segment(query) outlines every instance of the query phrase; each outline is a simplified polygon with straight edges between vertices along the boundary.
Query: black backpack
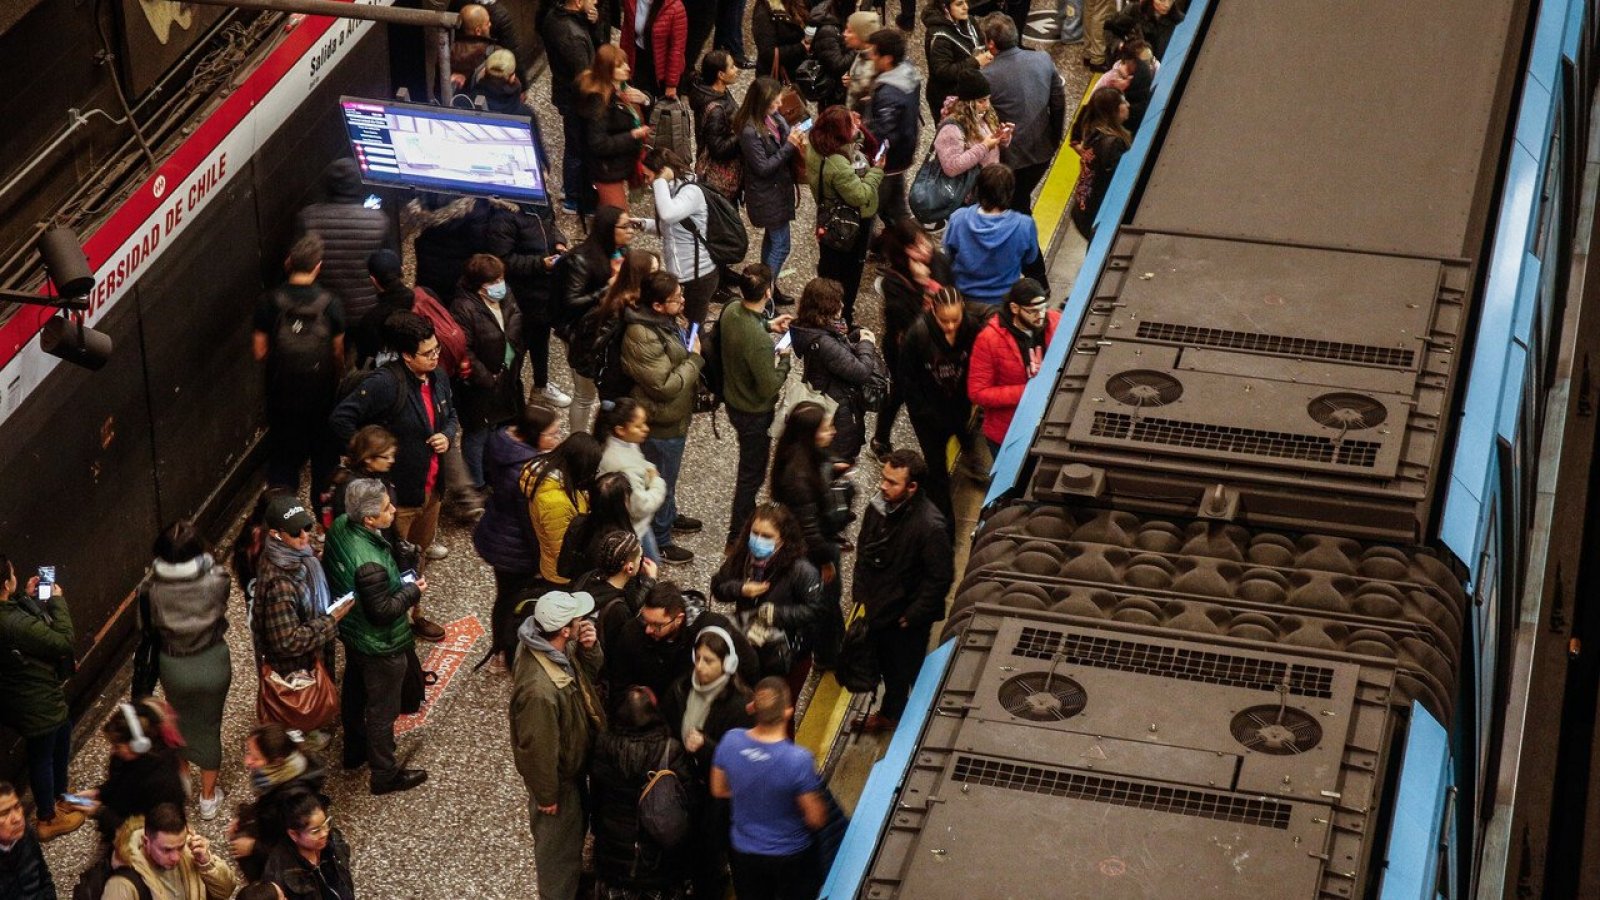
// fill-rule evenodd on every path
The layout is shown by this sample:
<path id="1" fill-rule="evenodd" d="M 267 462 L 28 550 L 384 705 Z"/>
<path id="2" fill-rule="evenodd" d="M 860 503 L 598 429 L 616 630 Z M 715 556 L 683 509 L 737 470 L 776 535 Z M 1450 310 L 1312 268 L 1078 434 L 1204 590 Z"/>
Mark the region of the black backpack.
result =
<path id="1" fill-rule="evenodd" d="M 337 373 L 333 350 L 333 327 L 328 311 L 335 298 L 329 291 L 319 289 L 312 301 L 297 304 L 286 291 L 279 289 L 273 292 L 272 301 L 278 313 L 271 340 L 270 382 L 279 396 L 288 397 L 301 390 L 319 390 L 336 383 Z"/>
<path id="2" fill-rule="evenodd" d="M 715 190 L 695 181 L 696 186 L 704 195 L 707 211 L 707 232 L 703 236 L 691 216 L 683 220 L 683 224 L 697 242 L 705 247 L 713 263 L 717 265 L 734 265 L 744 260 L 749 248 L 749 237 L 741 215 L 731 200 Z"/>
<path id="3" fill-rule="evenodd" d="M 689 794 L 682 781 L 670 767 L 670 757 L 673 741 L 669 736 L 664 742 L 659 767 L 649 773 L 649 778 L 638 798 L 636 810 L 640 830 L 659 846 L 668 849 L 680 846 L 686 839 L 690 829 Z"/>
<path id="4" fill-rule="evenodd" d="M 112 877 L 120 877 L 132 884 L 140 900 L 153 900 L 152 891 L 141 876 L 132 867 L 114 867 L 108 851 L 82 872 L 72 891 L 72 900 L 100 900 L 104 895 L 107 884 Z"/>
<path id="5" fill-rule="evenodd" d="M 720 343 L 720 317 L 715 325 L 703 329 L 699 335 L 701 345 L 700 350 L 704 363 L 701 370 L 696 402 L 695 412 L 713 412 L 724 401 L 725 372 Z"/>
<path id="6" fill-rule="evenodd" d="M 838 651 L 837 664 L 834 674 L 841 687 L 853 693 L 870 693 L 875 691 L 880 679 L 881 670 L 869 632 L 866 617 L 860 617 L 846 629 Z"/>

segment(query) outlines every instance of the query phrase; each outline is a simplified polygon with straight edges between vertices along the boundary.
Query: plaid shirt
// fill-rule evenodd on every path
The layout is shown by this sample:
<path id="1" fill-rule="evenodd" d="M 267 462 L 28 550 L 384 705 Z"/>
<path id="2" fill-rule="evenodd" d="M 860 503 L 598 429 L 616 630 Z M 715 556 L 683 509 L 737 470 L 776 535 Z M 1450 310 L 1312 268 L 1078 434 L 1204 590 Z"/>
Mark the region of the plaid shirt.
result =
<path id="1" fill-rule="evenodd" d="M 333 671 L 333 643 L 337 635 L 337 622 L 330 614 L 308 618 L 302 617 L 304 587 L 288 574 L 266 562 L 263 556 L 255 591 L 252 624 L 258 655 L 280 673 L 311 669 L 321 652 L 331 675 Z"/>

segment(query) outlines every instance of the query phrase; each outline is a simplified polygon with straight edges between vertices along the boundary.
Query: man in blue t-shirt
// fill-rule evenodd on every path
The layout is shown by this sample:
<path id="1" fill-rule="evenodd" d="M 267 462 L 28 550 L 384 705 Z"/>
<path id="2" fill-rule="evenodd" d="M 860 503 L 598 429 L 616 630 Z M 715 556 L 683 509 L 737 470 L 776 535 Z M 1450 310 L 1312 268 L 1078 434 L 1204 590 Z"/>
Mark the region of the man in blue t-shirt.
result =
<path id="1" fill-rule="evenodd" d="M 714 797 L 732 800 L 731 863 L 735 893 L 739 900 L 810 900 L 820 890 L 820 873 L 813 833 L 825 824 L 827 812 L 812 754 L 788 740 L 787 725 L 794 712 L 789 687 L 782 677 L 767 677 L 757 684 L 753 699 L 755 727 L 728 731 L 716 749 L 710 787 Z"/>

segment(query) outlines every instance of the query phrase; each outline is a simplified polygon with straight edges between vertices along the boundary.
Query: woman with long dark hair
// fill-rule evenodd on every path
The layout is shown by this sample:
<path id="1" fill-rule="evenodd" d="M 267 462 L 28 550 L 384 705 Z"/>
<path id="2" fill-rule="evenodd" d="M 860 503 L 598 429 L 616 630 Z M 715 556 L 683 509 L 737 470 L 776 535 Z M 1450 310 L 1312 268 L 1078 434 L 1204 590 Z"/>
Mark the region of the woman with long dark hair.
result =
<path id="1" fill-rule="evenodd" d="M 761 261 L 772 269 L 775 279 L 789 255 L 791 247 L 791 224 L 796 214 L 796 201 L 791 164 L 805 143 L 804 133 L 791 131 L 789 124 L 778 112 L 782 85 L 770 77 L 758 77 L 750 86 L 733 121 L 733 131 L 738 135 L 742 155 L 747 215 L 751 224 L 763 229 Z"/>
<path id="2" fill-rule="evenodd" d="M 630 513 L 634 530 L 639 535 L 648 557 L 659 562 L 659 554 L 651 527 L 653 517 L 667 497 L 667 485 L 655 466 L 644 457 L 641 447 L 650 432 L 647 411 L 642 404 L 628 397 L 603 402 L 593 433 L 605 442 L 600 468 L 601 473 L 619 473 L 627 478 L 631 487 Z"/>
<path id="3" fill-rule="evenodd" d="M 775 451 L 770 486 L 771 500 L 786 507 L 799 525 L 804 538 L 806 556 L 816 568 L 822 578 L 825 598 L 836 604 L 841 594 L 838 570 L 843 531 L 853 518 L 850 506 L 854 492 L 845 473 L 849 468 L 830 453 L 835 431 L 831 413 L 818 403 L 800 402 L 789 411 Z"/>
<path id="4" fill-rule="evenodd" d="M 355 900 L 356 896 L 350 866 L 350 848 L 328 814 L 328 801 L 316 793 L 300 792 L 287 799 L 282 840 L 276 842 L 267 855 L 261 880 L 277 885 L 287 900 Z"/>
<path id="5" fill-rule="evenodd" d="M 933 0 L 926 5 L 921 17 L 925 30 L 924 43 L 927 72 L 926 94 L 930 114 L 936 122 L 943 116 L 946 98 L 954 94 L 958 80 L 963 73 L 977 74 L 992 58 L 969 10 L 969 0 Z"/>
<path id="6" fill-rule="evenodd" d="M 865 440 L 863 388 L 879 373 L 878 353 L 874 346 L 876 338 L 870 330 L 859 328 L 853 341 L 846 321 L 842 317 L 842 289 L 836 281 L 818 277 L 808 283 L 802 294 L 790 329 L 795 353 L 803 363 L 803 381 L 838 405 L 832 416 L 838 434 L 833 443 L 834 453 L 845 462 L 853 464 Z"/>
<path id="7" fill-rule="evenodd" d="M 158 672 L 163 694 L 177 713 L 178 726 L 184 740 L 183 756 L 201 769 L 200 818 L 209 821 L 217 816 L 224 798 L 217 784 L 222 756 L 221 733 L 223 709 L 231 682 L 231 659 L 224 635 L 228 626 L 226 615 L 231 583 L 224 569 L 217 565 L 195 523 L 182 519 L 163 531 L 154 544 L 154 561 L 140 601 L 149 603 L 149 621 L 159 637 Z"/>
<path id="8" fill-rule="evenodd" d="M 561 260 L 564 304 L 555 317 L 557 334 L 568 343 L 568 355 L 575 387 L 573 399 L 569 409 L 569 431 L 575 433 L 589 430 L 597 400 L 596 382 L 578 370 L 584 364 L 577 358 L 590 351 L 575 328 L 605 297 L 639 228 L 623 207 L 603 206 L 596 213 L 588 236 Z"/>
<path id="9" fill-rule="evenodd" d="M 619 699 L 604 731 L 596 738 L 589 770 L 589 784 L 592 796 L 595 873 L 599 883 L 599 897 L 681 897 L 686 874 L 686 846 L 664 847 L 651 839 L 639 820 L 639 796 L 655 771 L 668 768 L 686 785 L 691 775 L 690 763 L 681 744 L 673 737 L 650 689 L 634 685 Z"/>
<path id="10" fill-rule="evenodd" d="M 1092 239 L 1095 221 L 1118 163 L 1131 144 L 1132 136 L 1125 126 L 1130 114 L 1130 106 L 1120 91 L 1111 87 L 1102 87 L 1095 90 L 1072 128 L 1071 144 L 1082 160 L 1080 173 L 1069 202 L 1069 214 L 1075 227 L 1086 240 Z"/>
<path id="11" fill-rule="evenodd" d="M 490 254 L 474 254 L 463 269 L 449 312 L 462 327 L 467 343 L 460 371 L 451 373 L 460 421 L 462 451 L 473 489 L 481 493 L 485 488 L 484 451 L 492 432 L 516 416 L 526 401 L 520 375 L 524 356 L 522 318 L 516 297 L 511 294 L 505 278 L 505 263 Z"/>
<path id="12" fill-rule="evenodd" d="M 967 394 L 967 375 L 974 342 L 986 323 L 984 317 L 974 314 L 958 290 L 945 286 L 931 296 L 929 307 L 914 320 L 899 348 L 895 384 L 905 399 L 908 416 L 929 470 L 919 490 L 938 506 L 952 530 L 955 522 L 952 508 L 950 470 L 946 462 L 949 440 L 955 439 L 963 455 L 974 453 L 971 437 L 972 406 Z"/>
<path id="13" fill-rule="evenodd" d="M 651 101 L 648 95 L 627 83 L 632 71 L 623 49 L 607 42 L 597 48 L 591 67 L 577 77 L 577 111 L 586 121 L 588 167 L 601 206 L 628 207 L 628 181 L 635 176 L 639 159 L 651 129 L 646 124 L 646 110 Z"/>
<path id="14" fill-rule="evenodd" d="M 119 828 L 131 817 L 145 815 L 160 804 L 171 803 L 181 808 L 188 802 L 187 764 L 182 755 L 184 743 L 171 706 L 157 697 L 148 697 L 133 703 L 120 704 L 110 715 L 102 728 L 102 734 L 111 748 L 106 779 L 92 795 L 98 803 L 92 810 L 102 842 L 114 844 Z M 147 747 L 137 739 L 142 736 L 148 743 Z"/>
<path id="15" fill-rule="evenodd" d="M 589 592 L 595 601 L 597 627 L 602 648 L 614 647 L 617 637 L 628 622 L 637 615 L 646 597 L 655 584 L 658 571 L 656 564 L 644 557 L 642 545 L 632 530 L 611 528 L 598 538 L 592 553 L 592 568 L 574 581 L 573 590 Z M 604 484 L 607 479 L 602 477 L 599 484 Z"/>
<path id="16" fill-rule="evenodd" d="M 822 111 L 810 133 L 806 159 L 807 188 L 816 202 L 820 227 L 824 209 L 835 203 L 842 203 L 855 211 L 861 221 L 854 244 L 842 249 L 819 248 L 818 276 L 835 280 L 842 286 L 845 321 L 854 324 L 854 307 L 859 288 L 873 218 L 878 212 L 879 188 L 885 175 L 883 167 L 869 164 L 858 148 L 860 131 L 852 114 L 839 105 Z"/>
<path id="17" fill-rule="evenodd" d="M 1001 147 L 1009 142 L 1010 132 L 1004 131 L 990 100 L 990 90 L 987 80 L 980 74 L 974 72 L 961 75 L 953 87 L 953 92 L 944 103 L 945 108 L 937 126 L 934 142 L 935 154 L 945 175 L 953 178 L 983 166 L 1000 163 Z"/>
<path id="18" fill-rule="evenodd" d="M 589 509 L 588 493 L 595 479 L 601 455 L 600 445 L 586 432 L 571 434 L 554 449 L 525 467 L 520 477 L 521 494 L 530 501 L 529 509 L 540 550 L 540 577 L 552 585 L 566 585 L 570 579 L 558 573 L 558 561 L 563 542 L 573 518 Z"/>
<path id="19" fill-rule="evenodd" d="M 821 638 L 827 610 L 818 569 L 808 560 L 806 537 L 795 517 L 781 504 L 764 504 L 758 508 L 743 528 L 742 539 L 712 579 L 712 594 L 718 601 L 735 605 L 735 619 L 757 651 L 759 670 L 752 666 L 752 677 L 779 676 L 788 680 L 792 690 L 803 683 L 811 668 L 813 653 Z"/>
<path id="20" fill-rule="evenodd" d="M 486 478 L 492 489 L 486 503 L 485 512 L 473 530 L 473 545 L 479 556 L 493 568 L 495 579 L 495 598 L 490 617 L 493 647 L 504 646 L 512 637 L 503 631 L 515 597 L 519 591 L 537 580 L 539 573 L 538 544 L 528 506 L 520 492 L 519 481 L 523 469 L 537 457 L 554 449 L 560 443 L 560 422 L 556 409 L 531 403 L 525 407 L 515 422 L 495 430 L 491 435 L 485 453 Z"/>
<path id="21" fill-rule="evenodd" d="M 612 531 L 634 531 L 631 511 L 633 490 L 629 479 L 622 473 L 612 472 L 598 475 L 589 492 L 589 510 L 569 528 L 561 557 L 558 562 L 558 572 L 569 579 L 574 579 L 598 565 L 598 547 Z"/>
<path id="22" fill-rule="evenodd" d="M 809 13 L 803 0 L 754 0 L 751 16 L 752 35 L 756 44 L 755 71 L 762 75 L 772 76 L 776 66 L 778 78 L 792 78 L 799 65 L 807 56 L 806 39 L 806 25 Z"/>
<path id="23" fill-rule="evenodd" d="M 881 347 L 887 370 L 891 377 L 891 391 L 877 415 L 871 446 L 873 454 L 880 460 L 893 450 L 892 433 L 895 420 L 904 400 L 905 393 L 899 379 L 899 353 L 905 334 L 924 311 L 930 308 L 932 296 L 953 280 L 948 259 L 913 217 L 903 217 L 880 234 L 878 247 L 885 264 L 878 286 L 883 299 L 885 325 Z"/>

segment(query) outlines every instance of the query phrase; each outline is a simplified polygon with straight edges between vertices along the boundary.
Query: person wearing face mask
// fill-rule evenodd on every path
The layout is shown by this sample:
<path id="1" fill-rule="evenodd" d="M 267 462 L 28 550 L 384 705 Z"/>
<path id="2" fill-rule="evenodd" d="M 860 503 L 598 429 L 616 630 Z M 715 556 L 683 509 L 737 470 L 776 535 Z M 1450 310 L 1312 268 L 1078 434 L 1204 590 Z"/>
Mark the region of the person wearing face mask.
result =
<path id="1" fill-rule="evenodd" d="M 900 347 L 896 381 L 924 459 L 928 461 L 928 473 L 919 490 L 944 514 L 948 526 L 954 527 L 950 473 L 945 461 L 950 440 L 956 439 L 963 455 L 971 452 L 969 423 L 972 416 L 972 405 L 967 394 L 968 373 L 973 346 L 986 321 L 972 312 L 961 293 L 947 286 L 931 296 L 931 308 L 920 313 L 909 329 Z"/>
<path id="2" fill-rule="evenodd" d="M 687 851 L 695 897 L 725 897 L 727 884 L 729 812 L 727 803 L 710 796 L 709 781 L 717 746 L 729 731 L 751 727 L 755 723 L 749 708 L 751 692 L 740 672 L 751 664 L 737 656 L 733 636 L 719 627 L 705 628 L 696 639 L 693 650 L 694 670 L 674 682 L 662 702 L 663 714 L 688 751 L 692 768 L 690 787 L 697 801 Z"/>
<path id="3" fill-rule="evenodd" d="M 716 600 L 736 606 L 735 620 L 756 651 L 751 663 L 752 674 L 784 676 L 792 688 L 803 683 L 810 670 L 826 610 L 820 573 L 808 558 L 804 534 L 794 516 L 782 505 L 766 504 L 758 507 L 745 527 L 740 545 L 725 561 L 712 580 L 712 593 Z"/>
<path id="4" fill-rule="evenodd" d="M 968 377 L 968 398 L 984 412 L 984 434 L 992 452 L 997 454 L 1029 380 L 1040 371 L 1045 353 L 1059 323 L 1060 312 L 1048 309 L 1044 289 L 1032 279 L 1023 278 L 1012 287 L 999 314 L 992 319 L 974 341 Z"/>
<path id="5" fill-rule="evenodd" d="M 466 334 L 466 352 L 458 371 L 451 373 L 462 431 L 462 450 L 473 488 L 481 494 L 485 488 L 484 449 L 492 432 L 518 414 L 525 401 L 521 377 L 523 354 L 522 314 L 505 281 L 505 264 L 490 254 L 476 254 L 467 261 L 451 305 L 451 314 Z"/>
<path id="6" fill-rule="evenodd" d="M 511 424 L 494 429 L 489 437 L 484 458 L 485 476 L 491 490 L 484 514 L 473 530 L 473 549 L 495 572 L 495 598 L 491 613 L 492 647 L 510 646 L 506 625 L 515 596 L 538 578 L 540 556 L 536 533 L 519 486 L 521 472 L 529 462 L 555 448 L 561 441 L 561 426 L 556 409 L 534 404 L 526 406 Z"/>
<path id="7" fill-rule="evenodd" d="M 944 601 L 954 578 L 953 557 L 946 518 L 920 489 L 929 468 L 920 454 L 907 450 L 897 450 L 884 459 L 879 493 L 869 504 L 863 518 L 853 579 L 853 597 L 865 609 L 869 633 L 881 669 L 884 691 L 880 710 L 862 719 L 861 728 L 869 733 L 893 729 L 903 711 L 927 649 L 933 624 L 945 617 Z"/>

